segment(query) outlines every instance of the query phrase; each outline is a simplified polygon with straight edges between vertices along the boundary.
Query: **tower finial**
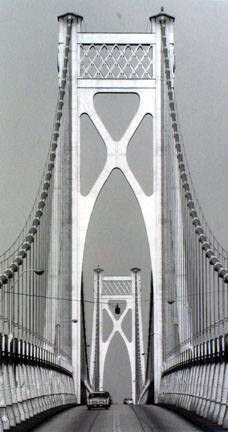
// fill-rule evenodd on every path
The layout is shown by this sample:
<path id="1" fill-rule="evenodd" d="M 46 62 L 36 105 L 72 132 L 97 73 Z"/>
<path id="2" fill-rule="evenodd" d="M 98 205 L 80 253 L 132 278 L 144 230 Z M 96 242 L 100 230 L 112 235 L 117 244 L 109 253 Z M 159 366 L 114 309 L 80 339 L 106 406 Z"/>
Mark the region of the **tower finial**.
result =
<path id="1" fill-rule="evenodd" d="M 174 22 L 175 21 L 175 17 L 174 17 L 170 15 L 165 12 L 164 11 L 164 6 L 161 6 L 161 8 L 160 12 L 156 15 L 154 15 L 150 17 L 149 18 L 150 21 L 154 20 L 157 21 L 157 20 L 159 21 L 166 19 L 164 20 L 169 20 Z"/>

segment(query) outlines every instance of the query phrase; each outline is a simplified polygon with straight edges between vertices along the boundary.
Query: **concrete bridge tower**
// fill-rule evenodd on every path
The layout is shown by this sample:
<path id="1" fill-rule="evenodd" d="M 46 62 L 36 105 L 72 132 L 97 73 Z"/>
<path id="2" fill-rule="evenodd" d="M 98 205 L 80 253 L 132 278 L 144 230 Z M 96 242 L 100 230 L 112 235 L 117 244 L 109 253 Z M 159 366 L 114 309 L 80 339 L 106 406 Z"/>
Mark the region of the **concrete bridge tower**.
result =
<path id="1" fill-rule="evenodd" d="M 144 357 L 142 320 L 141 307 L 141 285 L 140 268 L 131 268 L 131 276 L 118 277 L 110 276 L 102 276 L 102 269 L 98 268 L 94 272 L 94 314 L 93 323 L 92 346 L 90 364 L 90 373 L 91 383 L 94 389 L 98 391 L 103 390 L 104 374 L 105 363 L 108 350 L 115 334 L 119 333 L 125 343 L 130 361 L 132 398 L 134 403 L 137 403 L 142 389 L 145 382 L 145 370 Z M 105 324 L 104 315 L 105 310 L 112 324 L 112 329 L 109 335 L 105 336 L 104 328 Z M 128 335 L 123 327 L 125 319 L 129 320 L 130 331 Z"/>
<path id="2" fill-rule="evenodd" d="M 70 121 L 69 119 L 69 146 L 71 153 L 71 200 L 72 206 L 71 225 L 72 299 L 72 356 L 76 394 L 79 402 L 81 398 L 81 382 L 82 378 L 81 351 L 81 284 L 83 257 L 88 226 L 95 203 L 104 184 L 114 169 L 121 170 L 134 193 L 142 213 L 148 239 L 153 279 L 154 298 L 153 311 L 154 352 L 153 356 L 154 374 L 155 398 L 159 391 L 162 361 L 162 275 L 163 221 L 162 217 L 163 195 L 163 172 L 164 168 L 163 147 L 163 90 L 164 82 L 162 62 L 162 46 L 161 21 L 165 20 L 167 28 L 167 41 L 171 62 L 173 62 L 173 18 L 162 11 L 158 15 L 151 17 L 151 32 L 143 34 L 81 33 L 80 26 L 83 18 L 72 13 L 60 16 L 59 51 L 58 60 L 60 75 L 64 72 L 64 43 L 68 21 L 72 21 L 70 56 L 70 64 L 68 82 Z M 105 143 L 107 154 L 105 166 L 87 195 L 82 195 L 80 183 L 80 116 L 87 114 Z M 94 95 L 98 93 L 134 93 L 138 95 L 140 100 L 139 108 L 124 134 L 118 142 L 113 140 L 96 111 L 94 105 Z M 144 191 L 129 166 L 126 155 L 129 141 L 147 113 L 153 117 L 153 133 L 151 137 L 151 145 L 153 149 L 153 192 L 149 197 Z M 95 49 L 95 60 L 93 55 Z"/>

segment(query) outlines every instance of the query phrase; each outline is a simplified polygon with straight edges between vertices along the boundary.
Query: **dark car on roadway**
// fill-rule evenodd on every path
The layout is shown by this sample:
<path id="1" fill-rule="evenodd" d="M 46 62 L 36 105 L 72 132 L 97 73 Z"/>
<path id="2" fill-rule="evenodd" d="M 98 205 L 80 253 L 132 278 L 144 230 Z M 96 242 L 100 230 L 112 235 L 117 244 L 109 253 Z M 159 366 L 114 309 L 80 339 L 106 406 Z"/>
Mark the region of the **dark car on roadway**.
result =
<path id="1" fill-rule="evenodd" d="M 108 409 L 110 406 L 112 402 L 109 392 L 105 391 L 97 391 L 99 392 L 94 392 L 89 394 L 87 398 L 87 405 L 88 409 L 97 408 L 101 408 Z"/>

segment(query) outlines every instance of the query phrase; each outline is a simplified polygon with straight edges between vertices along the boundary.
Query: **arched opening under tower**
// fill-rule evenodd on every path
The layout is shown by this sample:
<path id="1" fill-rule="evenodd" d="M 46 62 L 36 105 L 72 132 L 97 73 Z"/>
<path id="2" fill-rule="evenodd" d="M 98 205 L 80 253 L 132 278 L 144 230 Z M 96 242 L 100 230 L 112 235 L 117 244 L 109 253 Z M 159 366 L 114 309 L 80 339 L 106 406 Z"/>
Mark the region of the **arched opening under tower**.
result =
<path id="1" fill-rule="evenodd" d="M 89 359 L 90 357 L 92 332 L 92 321 L 94 304 L 93 281 L 93 271 L 99 264 L 104 270 L 104 274 L 111 276 L 130 276 L 130 268 L 137 266 L 142 270 L 142 311 L 143 323 L 144 345 L 146 351 L 148 338 L 149 312 L 151 288 L 150 284 L 151 280 L 151 264 L 149 248 L 147 236 L 143 219 L 138 203 L 132 190 L 125 177 L 119 169 L 114 169 L 108 179 L 101 191 L 95 204 L 88 228 L 84 253 L 83 267 L 84 285 L 85 311 L 88 352 Z M 128 396 L 121 388 L 128 389 L 131 375 L 130 364 L 126 347 L 124 346 L 121 357 L 121 362 L 124 366 L 121 381 L 116 379 L 115 399 L 119 401 Z M 108 369 L 113 370 L 110 363 L 111 358 L 118 349 L 118 345 L 115 337 L 108 355 L 105 366 L 105 383 L 112 385 L 106 375 Z M 122 347 L 122 339 L 119 347 Z"/>
<path id="2" fill-rule="evenodd" d="M 114 403 L 122 403 L 125 397 L 132 397 L 131 372 L 130 361 L 127 349 L 125 343 L 122 338 L 118 332 L 116 332 L 113 337 L 110 343 L 109 348 L 106 355 L 104 371 L 104 389 L 107 389 L 110 393 L 112 397 Z"/>

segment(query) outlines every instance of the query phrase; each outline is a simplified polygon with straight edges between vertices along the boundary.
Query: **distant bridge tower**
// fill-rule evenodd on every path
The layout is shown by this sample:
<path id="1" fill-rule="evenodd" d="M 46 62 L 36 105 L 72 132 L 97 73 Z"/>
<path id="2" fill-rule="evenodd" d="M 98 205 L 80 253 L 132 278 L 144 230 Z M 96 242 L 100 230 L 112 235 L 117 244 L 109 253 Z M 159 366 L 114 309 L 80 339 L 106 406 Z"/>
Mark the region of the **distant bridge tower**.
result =
<path id="1" fill-rule="evenodd" d="M 72 28 L 70 46 L 70 64 L 66 90 L 68 95 L 69 117 L 69 146 L 71 171 L 69 178 L 71 193 L 69 199 L 71 207 L 71 224 L 69 228 L 71 235 L 70 248 L 72 271 L 72 362 L 77 401 L 81 401 L 81 384 L 83 380 L 82 317 L 80 302 L 83 258 L 87 231 L 94 206 L 102 188 L 114 169 L 120 169 L 133 191 L 140 207 L 144 221 L 148 240 L 153 278 L 154 301 L 153 306 L 153 343 L 154 349 L 152 354 L 155 402 L 159 392 L 162 367 L 162 311 L 163 269 L 166 265 L 163 260 L 164 236 L 164 219 L 163 206 L 167 204 L 164 198 L 164 182 L 163 171 L 169 164 L 164 157 L 163 145 L 164 141 L 164 107 L 163 100 L 164 78 L 162 74 L 162 45 L 161 20 L 165 19 L 167 30 L 167 44 L 171 64 L 173 64 L 173 18 L 162 12 L 151 18 L 151 32 L 139 34 L 101 33 L 81 33 L 80 28 L 83 17 L 70 13 L 60 16 L 59 50 L 58 63 L 60 76 L 66 74 L 64 55 L 67 26 L 72 22 Z M 84 196 L 81 191 L 80 178 L 80 149 L 81 143 L 80 120 L 81 114 L 87 114 L 97 130 L 106 146 L 107 156 L 105 165 L 88 194 Z M 98 93 L 138 94 L 140 102 L 138 110 L 120 140 L 116 141 L 110 135 L 94 107 L 94 97 Z M 149 196 L 145 193 L 129 165 L 127 159 L 127 146 L 147 113 L 153 117 L 153 132 L 151 136 L 151 145 L 153 152 L 153 171 L 151 175 L 153 186 L 153 193 Z M 169 79 L 173 80 L 173 74 Z"/>
<path id="2" fill-rule="evenodd" d="M 105 277 L 101 275 L 103 270 L 98 267 L 94 272 L 94 311 L 90 371 L 91 383 L 95 390 L 103 390 L 104 371 L 106 356 L 110 345 L 114 336 L 118 332 L 125 342 L 129 357 L 131 369 L 132 397 L 134 403 L 137 403 L 141 391 L 145 381 L 145 373 L 142 324 L 141 307 L 141 286 L 140 269 L 136 268 L 131 269 L 132 277 Z M 112 322 L 113 327 L 110 333 L 106 339 L 104 333 L 104 311 L 106 311 Z M 130 337 L 125 332 L 123 328 L 124 321 L 129 311 L 131 311 L 131 333 Z M 114 308 L 112 313 L 111 308 Z"/>

